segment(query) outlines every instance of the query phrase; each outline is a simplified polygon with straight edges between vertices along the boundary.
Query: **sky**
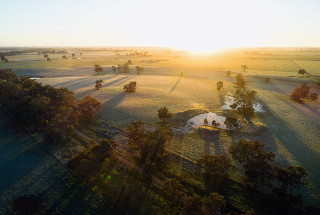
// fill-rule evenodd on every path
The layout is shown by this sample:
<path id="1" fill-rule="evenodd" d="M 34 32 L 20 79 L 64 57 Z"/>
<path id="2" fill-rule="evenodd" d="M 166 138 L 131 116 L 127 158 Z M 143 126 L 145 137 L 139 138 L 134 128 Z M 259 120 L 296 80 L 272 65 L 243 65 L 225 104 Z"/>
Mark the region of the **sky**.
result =
<path id="1" fill-rule="evenodd" d="M 181 48 L 188 50 L 205 51 L 234 47 L 320 47 L 320 0 L 156 0 L 55 0 L 51 1 L 35 0 L 12 0 L 8 1 L 0 0 L 0 21 L 0 46 L 159 46 Z"/>

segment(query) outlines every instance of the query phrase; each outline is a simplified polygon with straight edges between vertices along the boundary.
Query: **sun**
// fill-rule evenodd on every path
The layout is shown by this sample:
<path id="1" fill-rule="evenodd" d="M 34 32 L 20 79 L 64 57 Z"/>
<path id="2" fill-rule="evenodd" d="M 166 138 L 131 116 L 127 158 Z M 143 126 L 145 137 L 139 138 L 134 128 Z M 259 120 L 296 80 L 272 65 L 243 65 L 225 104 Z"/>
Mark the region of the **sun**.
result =
<path id="1" fill-rule="evenodd" d="M 192 54 L 199 55 L 206 55 L 213 54 L 219 52 L 225 48 L 225 47 L 217 45 L 213 45 L 209 43 L 200 44 L 196 43 L 195 44 L 187 45 L 181 48 L 184 50 Z"/>

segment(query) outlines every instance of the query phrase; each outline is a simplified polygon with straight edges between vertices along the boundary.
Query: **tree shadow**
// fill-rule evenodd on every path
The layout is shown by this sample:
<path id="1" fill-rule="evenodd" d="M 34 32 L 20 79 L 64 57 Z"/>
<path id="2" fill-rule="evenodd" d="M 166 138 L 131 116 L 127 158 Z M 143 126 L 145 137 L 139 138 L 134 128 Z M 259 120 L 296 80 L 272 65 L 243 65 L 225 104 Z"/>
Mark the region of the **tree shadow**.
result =
<path id="1" fill-rule="evenodd" d="M 219 133 L 221 132 L 214 130 L 214 131 L 206 129 L 199 128 L 198 131 L 198 133 L 200 137 L 204 142 L 203 148 L 204 150 L 204 154 L 208 155 L 212 154 L 210 147 L 212 144 L 214 147 L 214 154 L 218 155 L 221 154 L 222 150 L 218 140 L 219 140 Z"/>
<path id="2" fill-rule="evenodd" d="M 120 81 L 121 83 L 133 78 L 135 76 L 131 76 L 127 77 L 129 76 L 125 76 L 123 77 L 122 77 L 107 83 L 102 86 L 105 87 L 106 87 L 114 85 L 119 84 Z"/>
<path id="3" fill-rule="evenodd" d="M 172 88 L 169 93 L 172 93 L 176 88 L 181 80 L 181 78 L 179 78 L 176 82 Z"/>
<path id="4" fill-rule="evenodd" d="M 125 93 L 120 93 L 122 94 L 119 94 L 111 99 L 107 101 L 102 105 L 103 107 L 103 109 L 110 110 L 112 110 L 113 109 L 123 101 L 126 95 Z"/>
<path id="5" fill-rule="evenodd" d="M 313 201 L 320 202 L 320 195 L 318 194 L 315 195 L 315 190 L 320 190 L 320 184 L 318 179 L 320 178 L 320 168 L 319 170 L 320 163 L 320 159 L 318 154 L 309 147 L 299 135 L 295 133 L 294 129 L 278 115 L 268 107 L 263 101 L 258 101 L 263 104 L 268 114 L 263 113 L 257 114 L 263 123 L 267 125 L 272 136 L 277 139 L 281 144 L 284 149 L 286 154 L 283 155 L 278 147 L 274 141 L 276 154 L 282 155 L 287 161 L 288 156 L 296 162 L 290 165 L 298 165 L 303 167 L 308 173 L 308 177 L 312 185 L 308 187 L 309 196 L 304 195 L 305 201 L 309 203 Z"/>

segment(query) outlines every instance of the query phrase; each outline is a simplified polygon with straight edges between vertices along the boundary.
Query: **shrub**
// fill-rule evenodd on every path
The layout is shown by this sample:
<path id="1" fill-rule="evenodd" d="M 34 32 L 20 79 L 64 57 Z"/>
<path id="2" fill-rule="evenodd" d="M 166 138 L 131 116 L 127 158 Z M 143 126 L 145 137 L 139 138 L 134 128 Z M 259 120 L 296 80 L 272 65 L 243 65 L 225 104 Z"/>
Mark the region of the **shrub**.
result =
<path id="1" fill-rule="evenodd" d="M 226 126 L 228 130 L 235 130 L 239 128 L 239 125 L 236 117 L 230 116 L 228 117 L 226 117 L 226 119 L 224 123 Z"/>
<path id="2" fill-rule="evenodd" d="M 216 120 L 213 120 L 212 122 L 212 126 L 215 127 L 221 126 L 220 125 L 220 123 L 217 123 Z"/>
<path id="3" fill-rule="evenodd" d="M 124 85 L 124 91 L 128 93 L 135 93 L 136 91 L 136 83 L 137 82 L 133 81 L 128 84 Z"/>
<path id="4" fill-rule="evenodd" d="M 291 99 L 297 102 L 302 103 L 302 99 L 307 98 L 309 94 L 310 87 L 305 83 L 302 83 L 299 87 L 295 89 L 291 95 Z"/>

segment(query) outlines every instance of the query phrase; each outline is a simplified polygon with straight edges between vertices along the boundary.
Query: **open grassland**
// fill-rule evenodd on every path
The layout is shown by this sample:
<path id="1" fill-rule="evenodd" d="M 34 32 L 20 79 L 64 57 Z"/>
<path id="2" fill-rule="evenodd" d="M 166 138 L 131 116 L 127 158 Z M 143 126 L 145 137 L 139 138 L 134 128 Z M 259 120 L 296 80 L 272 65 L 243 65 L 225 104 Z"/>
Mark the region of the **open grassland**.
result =
<path id="1" fill-rule="evenodd" d="M 100 101 L 103 106 L 101 114 L 102 118 L 123 129 L 132 121 L 139 120 L 144 122 L 150 127 L 156 127 L 159 123 L 157 116 L 157 110 L 166 105 L 172 113 L 179 113 L 191 109 L 212 112 L 222 115 L 227 113 L 221 107 L 228 92 L 235 93 L 234 78 L 235 74 L 241 71 L 241 65 L 246 64 L 249 68 L 245 74 L 249 87 L 257 92 L 257 100 L 267 112 L 256 114 L 253 121 L 265 124 L 269 129 L 259 135 L 238 132 L 234 133 L 226 131 L 215 134 L 199 130 L 189 134 L 175 134 L 169 142 L 168 148 L 173 151 L 191 160 L 196 160 L 204 154 L 217 154 L 226 153 L 229 146 L 240 138 L 257 139 L 267 144 L 265 149 L 276 153 L 276 164 L 284 166 L 290 164 L 303 166 L 309 174 L 307 188 L 301 192 L 308 203 L 320 203 L 320 173 L 319 169 L 320 163 L 320 102 L 308 102 L 301 104 L 291 101 L 289 97 L 293 89 L 299 86 L 300 82 L 309 82 L 312 92 L 320 93 L 319 87 L 311 80 L 299 77 L 297 72 L 301 67 L 310 73 L 320 75 L 320 52 L 273 52 L 267 56 L 263 53 L 243 53 L 237 52 L 211 56 L 193 56 L 182 53 L 168 52 L 155 53 L 150 56 L 141 57 L 135 56 L 115 56 L 110 52 L 83 52 L 82 56 L 77 55 L 75 59 L 69 59 L 63 60 L 60 55 L 52 55 L 52 61 L 47 63 L 42 56 L 34 54 L 11 56 L 8 64 L 0 64 L 0 68 L 12 68 L 18 75 L 27 75 L 31 77 L 41 77 L 40 82 L 58 87 L 66 87 L 74 91 L 77 97 L 91 95 Z M 131 72 L 127 74 L 113 74 L 110 66 L 125 63 L 129 58 L 133 62 Z M 122 87 L 131 81 L 137 81 L 137 92 L 133 94 L 125 94 Z M 104 68 L 104 72 L 99 76 L 95 74 L 93 65 L 98 64 Z M 216 89 L 216 81 L 224 81 L 224 90 L 219 94 Z M 100 79 L 104 81 L 103 87 L 97 91 L 94 87 L 95 81 Z M 144 70 L 140 76 L 136 76 L 135 65 L 143 66 Z M 231 70 L 231 77 L 226 77 L 225 71 Z M 265 77 L 270 77 L 270 83 L 263 82 Z M 183 71 L 183 78 L 179 73 Z"/>

